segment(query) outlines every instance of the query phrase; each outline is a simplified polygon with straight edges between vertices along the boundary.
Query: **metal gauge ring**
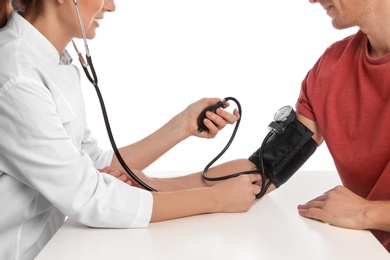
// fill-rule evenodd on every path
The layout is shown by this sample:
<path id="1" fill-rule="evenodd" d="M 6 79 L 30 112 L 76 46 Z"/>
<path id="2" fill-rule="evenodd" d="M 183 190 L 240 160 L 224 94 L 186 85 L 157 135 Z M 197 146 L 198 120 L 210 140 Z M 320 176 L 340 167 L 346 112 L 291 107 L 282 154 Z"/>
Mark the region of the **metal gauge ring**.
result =
<path id="1" fill-rule="evenodd" d="M 281 122 L 286 120 L 291 113 L 293 109 L 292 107 L 287 105 L 283 107 L 276 112 L 274 116 L 274 120 L 277 122 Z"/>

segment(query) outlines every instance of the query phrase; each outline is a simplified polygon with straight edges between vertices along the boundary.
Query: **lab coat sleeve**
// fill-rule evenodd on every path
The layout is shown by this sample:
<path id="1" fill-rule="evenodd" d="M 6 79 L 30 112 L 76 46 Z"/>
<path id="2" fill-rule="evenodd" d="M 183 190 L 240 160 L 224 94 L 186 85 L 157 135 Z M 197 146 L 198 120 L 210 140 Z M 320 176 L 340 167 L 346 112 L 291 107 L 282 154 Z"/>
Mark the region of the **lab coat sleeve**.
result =
<path id="1" fill-rule="evenodd" d="M 110 165 L 112 161 L 114 152 L 111 150 L 104 150 L 99 147 L 97 139 L 93 136 L 89 128 L 85 128 L 84 135 L 82 143 L 82 150 L 86 152 L 94 162 L 94 167 L 97 169 L 101 169 L 105 167 Z"/>
<path id="2" fill-rule="evenodd" d="M 0 94 L 0 121 L 3 129 L 0 138 L 1 157 L 0 162 L 3 171 L 23 183 L 38 191 L 67 216 L 87 226 L 117 228 L 146 227 L 150 221 L 153 203 L 153 199 L 150 192 L 130 186 L 109 175 L 98 172 L 94 166 L 94 162 L 86 151 L 75 146 L 64 127 L 63 120 L 59 114 L 51 93 L 42 83 L 20 77 L 4 85 Z"/>

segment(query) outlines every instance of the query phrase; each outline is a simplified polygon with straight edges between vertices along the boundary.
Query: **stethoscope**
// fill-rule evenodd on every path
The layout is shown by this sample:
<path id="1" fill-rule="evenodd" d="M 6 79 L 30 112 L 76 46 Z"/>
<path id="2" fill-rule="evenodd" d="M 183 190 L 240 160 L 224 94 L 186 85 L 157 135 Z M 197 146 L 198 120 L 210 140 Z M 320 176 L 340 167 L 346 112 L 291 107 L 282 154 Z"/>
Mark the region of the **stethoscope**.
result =
<path id="1" fill-rule="evenodd" d="M 73 40 L 72 42 L 78 56 L 80 62 L 87 78 L 94 86 L 99 99 L 107 131 L 111 145 L 116 156 L 121 165 L 128 174 L 139 184 L 146 189 L 150 191 L 157 191 L 145 183 L 135 174 L 131 170 L 127 165 L 120 154 L 113 137 L 105 106 L 100 90 L 98 86 L 98 80 L 96 72 L 93 65 L 87 42 L 86 35 L 80 11 L 77 0 L 73 0 L 75 5 L 80 26 L 85 48 L 85 52 L 86 62 L 82 55 L 77 48 L 77 47 Z"/>
<path id="2" fill-rule="evenodd" d="M 103 98 L 99 88 L 97 75 L 93 65 L 87 42 L 85 30 L 77 0 L 73 0 L 75 5 L 80 26 L 86 54 L 85 53 L 86 61 L 74 42 L 72 42 L 86 76 L 94 87 L 98 96 L 106 128 L 112 148 L 118 160 L 123 168 L 136 182 L 147 190 L 152 191 L 158 191 L 145 183 L 134 173 L 131 170 L 127 165 L 120 154 L 115 142 L 111 129 Z M 207 176 L 207 171 L 222 155 L 230 145 L 234 138 L 240 122 L 238 121 L 231 137 L 229 141 L 223 150 L 208 164 L 206 166 L 202 172 L 202 177 L 208 181 L 217 181 L 224 180 L 244 174 L 249 174 L 260 173 L 262 176 L 262 184 L 260 193 L 256 195 L 256 199 L 262 197 L 266 192 L 271 184 L 270 180 L 266 181 L 265 170 L 263 159 L 264 148 L 265 144 L 272 134 L 271 131 L 263 141 L 263 143 L 259 152 L 261 160 L 261 170 L 257 169 L 241 172 L 219 177 L 211 177 Z M 236 102 L 239 108 L 240 115 L 242 114 L 241 107 L 238 101 L 233 98 L 227 98 Z"/>

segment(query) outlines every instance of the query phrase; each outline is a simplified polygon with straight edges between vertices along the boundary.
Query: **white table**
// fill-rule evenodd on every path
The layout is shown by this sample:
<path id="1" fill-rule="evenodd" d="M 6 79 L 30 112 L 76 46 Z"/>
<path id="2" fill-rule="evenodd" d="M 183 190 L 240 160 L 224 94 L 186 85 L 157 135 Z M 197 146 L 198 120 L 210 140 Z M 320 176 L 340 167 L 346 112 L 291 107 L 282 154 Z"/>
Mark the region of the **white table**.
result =
<path id="1" fill-rule="evenodd" d="M 142 229 L 104 229 L 88 228 L 69 219 L 35 259 L 39 260 L 54 259 L 58 260 L 99 259 L 167 259 L 171 260 L 182 259 L 186 260 L 193 259 L 224 259 L 256 260 L 263 259 L 269 260 L 278 259 L 313 259 L 320 260 L 373 259 L 377 260 L 390 259 L 390 255 L 369 231 L 350 230 L 336 227 L 299 216 L 296 209 L 297 205 L 305 202 L 319 195 L 340 183 L 338 176 L 335 172 L 298 172 L 284 185 L 277 190 L 257 201 L 247 213 L 215 214 L 208 214 L 150 224 L 148 228 Z"/>

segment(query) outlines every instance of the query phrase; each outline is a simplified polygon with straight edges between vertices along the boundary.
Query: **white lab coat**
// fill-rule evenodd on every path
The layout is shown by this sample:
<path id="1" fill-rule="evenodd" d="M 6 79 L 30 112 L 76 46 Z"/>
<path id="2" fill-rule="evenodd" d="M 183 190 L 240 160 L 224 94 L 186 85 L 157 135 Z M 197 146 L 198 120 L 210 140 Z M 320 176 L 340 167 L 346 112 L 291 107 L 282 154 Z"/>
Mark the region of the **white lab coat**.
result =
<path id="1" fill-rule="evenodd" d="M 63 223 L 66 216 L 86 225 L 94 227 L 123 228 L 135 228 L 146 227 L 150 220 L 153 200 L 150 192 L 129 186 L 109 175 L 99 173 L 96 169 L 109 165 L 113 155 L 112 151 L 102 151 L 87 127 L 83 99 L 80 87 L 80 73 L 76 66 L 71 65 L 67 53 L 60 56 L 52 44 L 29 23 L 16 13 L 12 13 L 8 25 L 0 30 L 0 194 L 0 259 L 32 259 L 42 248 Z"/>

